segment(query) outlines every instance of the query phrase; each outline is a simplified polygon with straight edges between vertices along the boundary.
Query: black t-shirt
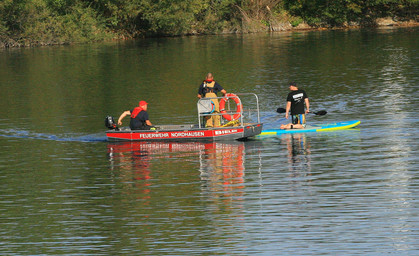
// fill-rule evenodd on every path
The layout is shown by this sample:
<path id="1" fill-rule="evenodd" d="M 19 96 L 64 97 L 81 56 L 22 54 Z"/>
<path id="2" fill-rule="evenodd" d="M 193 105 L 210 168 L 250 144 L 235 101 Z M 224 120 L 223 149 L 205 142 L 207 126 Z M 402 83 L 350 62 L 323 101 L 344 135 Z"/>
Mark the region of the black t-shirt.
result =
<path id="1" fill-rule="evenodd" d="M 291 115 L 305 114 L 305 105 L 304 103 L 306 98 L 308 98 L 306 93 L 304 90 L 298 89 L 298 90 L 290 92 L 287 97 L 287 101 L 291 102 Z"/>
<path id="2" fill-rule="evenodd" d="M 131 117 L 130 122 L 130 128 L 133 130 L 144 129 L 146 126 L 146 120 L 149 120 L 149 116 L 147 112 L 143 110 L 134 118 Z M 131 114 L 133 111 L 135 110 L 131 110 Z"/>

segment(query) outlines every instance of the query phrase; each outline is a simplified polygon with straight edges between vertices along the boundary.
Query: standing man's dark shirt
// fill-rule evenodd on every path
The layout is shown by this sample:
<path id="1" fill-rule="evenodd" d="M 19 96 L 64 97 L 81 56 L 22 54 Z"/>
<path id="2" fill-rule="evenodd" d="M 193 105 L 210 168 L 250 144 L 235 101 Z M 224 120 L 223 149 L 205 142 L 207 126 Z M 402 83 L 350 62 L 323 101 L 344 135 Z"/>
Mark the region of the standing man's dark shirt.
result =
<path id="1" fill-rule="evenodd" d="M 303 90 L 299 89 L 295 91 L 292 91 L 288 94 L 287 99 L 288 102 L 291 102 L 291 115 L 294 115 L 305 114 L 305 108 L 304 103 L 306 98 L 308 98 L 306 92 Z"/>

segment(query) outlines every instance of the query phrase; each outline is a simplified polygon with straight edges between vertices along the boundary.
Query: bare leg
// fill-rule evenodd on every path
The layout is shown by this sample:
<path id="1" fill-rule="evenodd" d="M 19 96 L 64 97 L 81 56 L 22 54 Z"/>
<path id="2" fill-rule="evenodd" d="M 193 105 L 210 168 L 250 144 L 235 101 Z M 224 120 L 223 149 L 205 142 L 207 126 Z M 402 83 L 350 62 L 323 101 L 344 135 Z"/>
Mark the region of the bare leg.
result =
<path id="1" fill-rule="evenodd" d="M 282 124 L 280 127 L 280 129 L 300 129 L 304 128 L 303 125 L 299 124 L 294 124 L 290 123 L 288 124 L 284 124 L 286 125 Z"/>

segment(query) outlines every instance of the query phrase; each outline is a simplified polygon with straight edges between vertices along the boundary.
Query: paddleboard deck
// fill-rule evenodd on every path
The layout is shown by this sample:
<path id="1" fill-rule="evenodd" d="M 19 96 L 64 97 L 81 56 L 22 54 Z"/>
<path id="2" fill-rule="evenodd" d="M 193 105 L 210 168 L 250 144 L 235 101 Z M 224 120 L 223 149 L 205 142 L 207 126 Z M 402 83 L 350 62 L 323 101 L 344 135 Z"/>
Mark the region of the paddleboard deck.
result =
<path id="1" fill-rule="evenodd" d="M 298 133 L 317 132 L 332 131 L 348 129 L 352 128 L 362 123 L 358 120 L 353 120 L 351 121 L 339 122 L 327 124 L 319 126 L 313 126 L 307 125 L 306 128 L 302 129 L 289 129 L 285 130 L 281 129 L 272 129 L 262 130 L 261 134 L 257 136 L 275 135 L 291 133 Z"/>

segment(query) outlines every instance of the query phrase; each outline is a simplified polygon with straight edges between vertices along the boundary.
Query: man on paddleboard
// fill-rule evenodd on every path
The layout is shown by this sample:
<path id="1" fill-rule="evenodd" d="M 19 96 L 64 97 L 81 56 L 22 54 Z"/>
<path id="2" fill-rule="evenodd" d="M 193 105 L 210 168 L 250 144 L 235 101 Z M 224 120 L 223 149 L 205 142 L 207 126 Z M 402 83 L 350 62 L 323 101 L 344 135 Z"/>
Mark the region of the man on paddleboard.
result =
<path id="1" fill-rule="evenodd" d="M 215 114 L 216 115 L 205 116 L 206 122 L 206 127 L 219 127 L 221 124 L 220 120 L 220 116 L 217 114 L 220 114 L 219 107 L 219 103 L 217 98 L 216 100 L 217 94 L 218 92 L 222 92 L 223 96 L 227 93 L 226 91 L 221 85 L 214 81 L 212 73 L 208 73 L 205 79 L 201 84 L 199 87 L 197 96 L 199 99 L 204 98 L 215 98 L 210 100 L 214 103 L 214 110 L 213 114 Z"/>
<path id="2" fill-rule="evenodd" d="M 310 113 L 309 108 L 310 106 L 308 97 L 305 91 L 299 88 L 295 82 L 290 82 L 289 85 L 290 92 L 287 97 L 287 103 L 286 107 L 285 118 L 288 119 L 291 110 L 291 116 L 292 120 L 291 124 L 281 125 L 280 129 L 300 129 L 305 127 L 306 120 L 305 119 L 305 114 Z"/>
<path id="3" fill-rule="evenodd" d="M 154 129 L 149 119 L 149 116 L 147 112 L 147 107 L 148 103 L 145 101 L 139 101 L 139 106 L 131 110 L 126 111 L 122 113 L 118 120 L 118 125 L 122 126 L 122 119 L 128 115 L 132 116 L 131 117 L 130 122 L 130 126 L 131 130 L 147 130 Z"/>

